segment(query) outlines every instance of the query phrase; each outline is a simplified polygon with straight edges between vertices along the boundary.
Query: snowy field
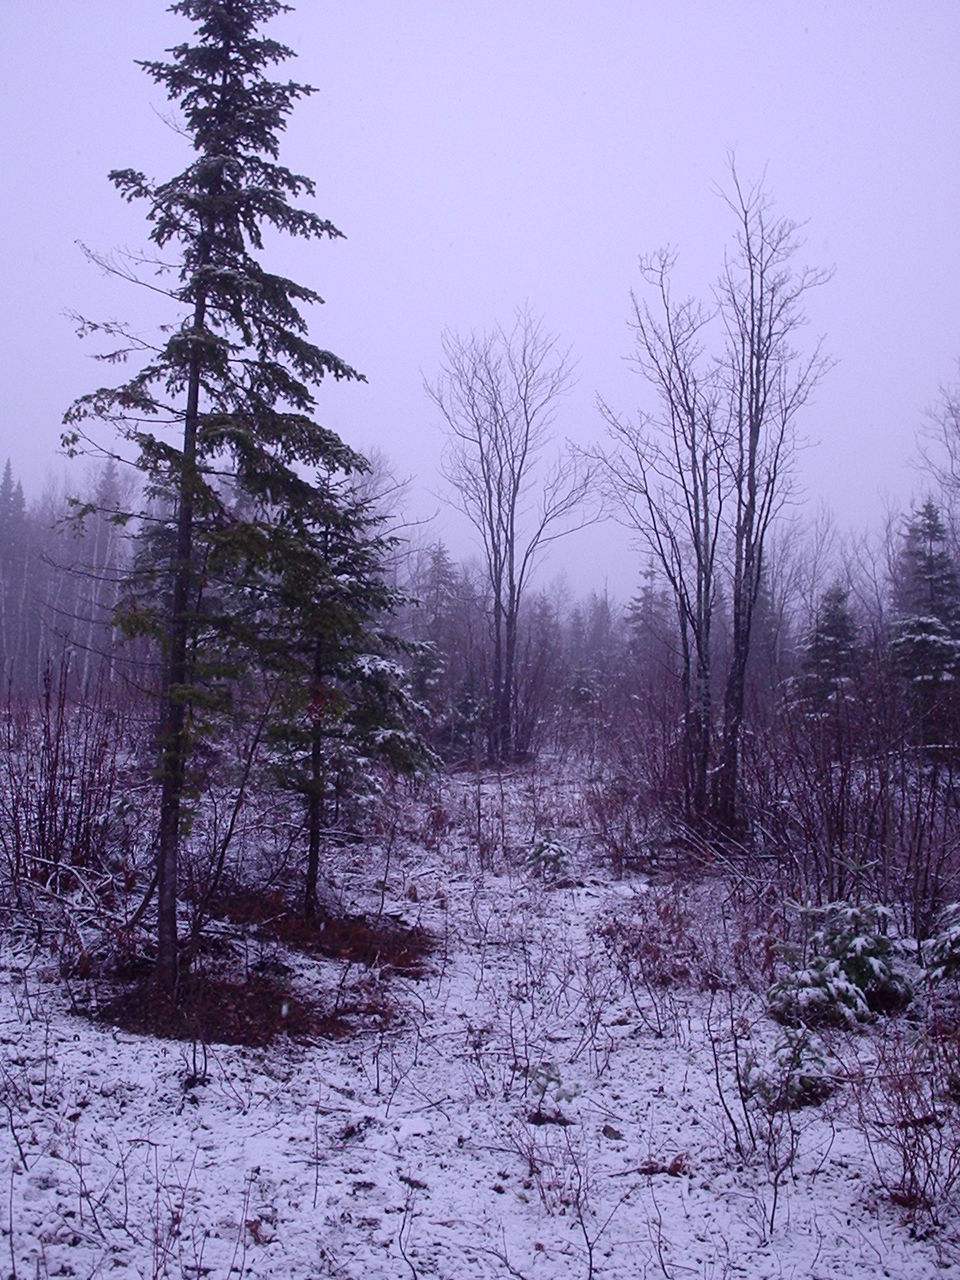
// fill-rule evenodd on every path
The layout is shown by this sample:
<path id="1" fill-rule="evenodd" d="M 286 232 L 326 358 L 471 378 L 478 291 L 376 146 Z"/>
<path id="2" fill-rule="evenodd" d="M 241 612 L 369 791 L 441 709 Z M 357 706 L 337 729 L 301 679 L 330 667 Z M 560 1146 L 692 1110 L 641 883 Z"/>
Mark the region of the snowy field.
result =
<path id="1" fill-rule="evenodd" d="M 332 1039 L 279 1037 L 264 1049 L 150 1039 L 70 1011 L 106 999 L 102 980 L 60 979 L 55 958 L 7 937 L 0 954 L 0 1275 L 25 1280 L 53 1277 L 230 1277 L 485 1280 L 489 1277 L 720 1280 L 725 1277 L 846 1278 L 960 1276 L 958 1221 L 947 1199 L 921 1216 L 889 1195 L 899 1176 L 896 1119 L 880 1115 L 865 1085 L 888 1027 L 828 1034 L 833 1092 L 819 1106 L 771 1110 L 748 1082 L 774 1072 L 779 1029 L 764 1013 L 774 940 L 762 907 L 715 876 L 675 888 L 664 877 L 615 880 L 585 836 L 578 787 L 519 774 L 505 785 L 447 779 L 437 796 L 411 803 L 389 855 L 369 845 L 336 852 L 335 875 L 348 910 L 385 913 L 428 928 L 436 943 L 420 978 L 301 954 L 223 921 L 216 927 L 237 969 L 265 974 L 334 1008 L 367 1010 Z M 950 1190 L 957 1151 L 937 1150 L 936 1188 Z M 529 854 L 546 806 L 557 841 Z M 622 960 L 629 940 L 647 950 L 640 969 Z"/>

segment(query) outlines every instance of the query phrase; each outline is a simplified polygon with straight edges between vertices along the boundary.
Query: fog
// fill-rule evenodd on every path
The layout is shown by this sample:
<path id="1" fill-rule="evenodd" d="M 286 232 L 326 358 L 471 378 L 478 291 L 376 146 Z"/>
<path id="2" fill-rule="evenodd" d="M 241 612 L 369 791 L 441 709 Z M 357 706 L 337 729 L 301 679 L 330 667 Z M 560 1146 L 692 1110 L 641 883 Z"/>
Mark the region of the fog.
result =
<path id="1" fill-rule="evenodd" d="M 808 509 L 826 502 L 844 528 L 876 525 L 886 502 L 903 505 L 924 491 L 924 478 L 911 467 L 916 435 L 959 355 L 960 199 L 955 150 L 960 12 L 955 4 L 728 3 L 649 5 L 526 0 L 470 6 L 347 0 L 304 4 L 274 24 L 274 34 L 297 50 L 289 74 L 318 87 L 292 119 L 283 160 L 317 180 L 316 209 L 343 229 L 346 240 L 311 246 L 276 245 L 272 262 L 322 292 L 327 305 L 313 317 L 313 337 L 366 373 L 367 384 L 323 388 L 321 418 L 357 448 L 382 451 L 409 485 L 408 515 L 436 520 L 415 536 L 448 538 L 456 555 L 470 551 L 469 535 L 446 510 L 437 464 L 443 436 L 422 385 L 438 370 L 441 332 L 489 329 L 527 303 L 574 353 L 579 381 L 558 415 L 557 433 L 585 446 L 603 436 L 596 395 L 625 413 L 644 401 L 644 388 L 630 368 L 630 289 L 639 290 L 638 255 L 669 244 L 679 253 L 679 288 L 707 294 L 734 230 L 720 197 L 731 152 L 744 179 L 763 179 L 779 213 L 805 223 L 804 261 L 836 273 L 810 300 L 809 342 L 821 334 L 837 363 L 798 425 L 811 444 L 801 457 L 799 477 Z M 131 166 L 161 178 L 184 164 L 184 147 L 160 93 L 134 63 L 187 36 L 187 27 L 152 0 L 35 0 L 0 13 L 5 304 L 0 319 L 5 395 L 0 448 L 32 493 L 66 466 L 56 453 L 62 413 L 71 401 L 108 377 L 76 338 L 69 314 L 130 318 L 145 329 L 168 316 L 151 295 L 104 276 L 85 258 L 78 241 L 99 252 L 146 245 L 142 210 L 122 203 L 105 177 L 110 168 Z M 627 534 L 605 523 L 554 549 L 545 572 L 564 572 L 576 589 L 607 584 L 621 596 L 635 589 L 641 561 Z"/>

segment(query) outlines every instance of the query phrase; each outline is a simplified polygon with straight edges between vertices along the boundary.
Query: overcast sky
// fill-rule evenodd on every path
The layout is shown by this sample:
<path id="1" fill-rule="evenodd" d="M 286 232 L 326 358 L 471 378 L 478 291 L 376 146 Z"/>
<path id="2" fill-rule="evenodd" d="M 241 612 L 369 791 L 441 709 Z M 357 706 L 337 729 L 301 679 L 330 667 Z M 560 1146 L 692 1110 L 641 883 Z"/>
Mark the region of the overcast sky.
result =
<path id="1" fill-rule="evenodd" d="M 826 501 L 844 525 L 878 524 L 884 494 L 904 504 L 924 486 L 910 466 L 917 430 L 960 357 L 960 181 L 958 177 L 960 6 L 956 1 L 770 0 L 489 0 L 465 5 L 433 0 L 303 0 L 271 32 L 298 51 L 288 73 L 319 88 L 292 120 L 283 159 L 318 181 L 317 209 L 347 233 L 347 241 L 283 249 L 278 266 L 319 289 L 327 304 L 314 318 L 313 337 L 366 373 L 368 385 L 324 389 L 320 417 L 355 447 L 381 449 L 412 482 L 411 505 L 419 514 L 437 509 L 440 431 L 421 384 L 436 373 L 442 329 L 488 329 L 527 302 L 576 354 L 579 381 L 558 417 L 558 433 L 585 444 L 602 436 L 596 394 L 625 412 L 644 400 L 630 365 L 629 290 L 640 287 L 637 256 L 668 244 L 678 251 L 683 289 L 707 293 L 733 230 L 717 192 L 731 149 L 746 180 L 762 174 L 778 211 L 806 224 L 805 262 L 835 269 L 834 279 L 810 301 L 810 340 L 822 333 L 837 364 L 800 423 L 815 444 L 802 459 L 802 479 L 809 504 Z M 183 166 L 182 142 L 163 120 L 168 105 L 132 60 L 155 57 L 190 31 L 157 0 L 0 0 L 0 226 L 4 245 L 0 346 L 4 394 L 0 446 L 32 492 L 63 466 L 55 454 L 63 409 L 105 377 L 75 336 L 67 312 L 152 321 L 144 296 L 97 274 L 75 242 L 100 250 L 145 245 L 142 210 L 122 203 L 105 177 L 110 168 L 132 166 L 162 178 Z M 606 528 L 553 551 L 551 570 L 568 566 L 571 580 L 631 592 L 639 566 L 625 538 Z"/>

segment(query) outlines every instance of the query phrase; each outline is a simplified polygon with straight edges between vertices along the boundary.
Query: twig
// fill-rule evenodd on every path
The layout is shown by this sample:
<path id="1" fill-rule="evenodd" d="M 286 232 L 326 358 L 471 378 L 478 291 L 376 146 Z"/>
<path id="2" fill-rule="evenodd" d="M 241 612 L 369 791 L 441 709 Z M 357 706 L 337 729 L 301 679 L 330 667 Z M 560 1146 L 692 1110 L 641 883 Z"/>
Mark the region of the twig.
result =
<path id="1" fill-rule="evenodd" d="M 413 1206 L 415 1198 L 412 1189 L 406 1198 L 403 1216 L 398 1236 L 398 1245 L 401 1256 L 410 1269 L 412 1280 L 419 1280 L 418 1272 L 409 1257 L 404 1246 L 404 1235 L 405 1229 L 409 1240 L 409 1230 L 413 1215 Z"/>
<path id="2" fill-rule="evenodd" d="M 9 1241 L 11 1265 L 11 1280 L 18 1280 L 17 1266 L 14 1245 L 15 1236 L 14 1223 L 14 1182 L 15 1170 L 11 1163 L 9 1189 L 8 1212 Z"/>

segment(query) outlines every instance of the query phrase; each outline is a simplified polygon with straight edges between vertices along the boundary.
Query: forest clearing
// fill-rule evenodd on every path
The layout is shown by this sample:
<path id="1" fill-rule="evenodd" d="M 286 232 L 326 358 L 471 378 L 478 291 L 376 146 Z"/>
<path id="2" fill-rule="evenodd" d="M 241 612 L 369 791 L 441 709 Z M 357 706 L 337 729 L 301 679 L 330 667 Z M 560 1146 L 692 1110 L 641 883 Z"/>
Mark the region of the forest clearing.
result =
<path id="1" fill-rule="evenodd" d="M 635 867 L 619 880 L 588 821 L 590 779 L 557 762 L 497 776 L 456 776 L 390 797 L 388 828 L 336 853 L 339 916 L 363 915 L 386 940 L 379 955 L 354 956 L 344 935 L 341 957 L 279 942 L 270 920 L 282 908 L 275 866 L 258 868 L 254 823 L 231 871 L 266 887 L 250 893 L 244 927 L 214 913 L 197 965 L 217 999 L 221 984 L 251 985 L 272 1025 L 235 1016 L 230 1035 L 269 1043 L 227 1045 L 203 1036 L 159 1040 L 115 1025 L 109 1011 L 118 981 L 62 975 L 62 961 L 22 923 L 3 935 L 1 1103 L 5 1118 L 3 1270 L 17 1276 L 412 1276 L 727 1277 L 936 1276 L 958 1265 L 956 1218 L 947 1208 L 960 1171 L 957 1037 L 933 1030 L 942 1003 L 919 995 L 913 1013 L 833 1025 L 801 1038 L 770 1016 L 769 989 L 785 971 L 783 943 L 799 924 L 771 876 L 730 877 L 721 867 Z M 396 949 L 410 929 L 423 930 L 424 951 Z"/>
<path id="2" fill-rule="evenodd" d="M 644 247 L 627 311 L 627 369 L 640 404 L 593 392 L 595 429 L 565 436 L 579 355 L 527 300 L 479 323 L 435 329 L 415 411 L 397 412 L 388 386 L 417 363 L 393 357 L 408 317 L 383 321 L 381 282 L 365 296 L 359 347 L 381 328 L 391 444 L 404 459 L 424 418 L 439 435 L 432 462 L 473 553 L 459 560 L 433 520 L 406 510 L 409 488 L 391 457 L 346 441 L 337 409 L 368 375 L 314 339 L 322 294 L 279 271 L 293 264 L 314 280 L 344 233 L 314 207 L 316 181 L 279 161 L 289 117 L 316 89 L 275 75 L 296 52 L 266 32 L 292 12 L 281 0 L 175 0 L 164 17 L 185 27 L 163 60 L 137 63 L 161 99 L 172 177 L 112 168 L 108 183 L 142 218 L 145 249 L 81 248 L 104 282 L 134 288 L 131 320 L 70 316 L 107 378 L 64 407 L 59 442 L 72 478 L 30 499 L 10 458 L 0 476 L 0 1275 L 16 1280 L 76 1277 L 478 1280 L 813 1280 L 960 1275 L 960 388 L 945 382 L 916 443 L 924 492 L 865 535 L 798 508 L 808 415 L 836 368 L 825 338 L 806 332 L 835 271 L 807 261 L 806 233 L 729 151 L 713 204 L 728 232 L 709 281 L 686 293 L 687 264 L 674 249 Z M 594 537 L 593 589 L 578 597 L 564 573 L 579 535 Z M 370 128 L 389 135 L 415 76 Z M 462 317 L 480 305 L 452 283 L 445 304 Z M 311 141 L 336 142 L 321 102 Z M 607 589 L 610 570 L 635 587 L 627 601 Z M 532 255 L 554 221 L 552 208 L 523 252 Z M 450 189 L 463 195 L 459 146 Z"/>

